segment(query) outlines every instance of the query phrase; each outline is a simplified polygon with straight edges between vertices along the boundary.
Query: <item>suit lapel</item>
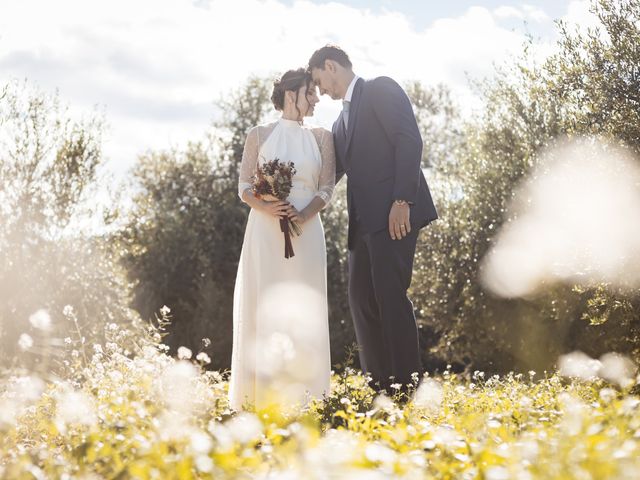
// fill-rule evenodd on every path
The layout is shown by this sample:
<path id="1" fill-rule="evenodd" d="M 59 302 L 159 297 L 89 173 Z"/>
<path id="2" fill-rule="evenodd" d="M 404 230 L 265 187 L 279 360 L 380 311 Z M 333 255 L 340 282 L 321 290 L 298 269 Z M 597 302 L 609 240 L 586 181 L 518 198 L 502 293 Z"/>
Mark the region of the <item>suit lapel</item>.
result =
<path id="1" fill-rule="evenodd" d="M 346 158 L 354 131 L 358 113 L 362 87 L 364 80 L 361 78 L 359 78 L 354 86 L 349 112 L 348 128 L 346 134 L 345 157 Z"/>

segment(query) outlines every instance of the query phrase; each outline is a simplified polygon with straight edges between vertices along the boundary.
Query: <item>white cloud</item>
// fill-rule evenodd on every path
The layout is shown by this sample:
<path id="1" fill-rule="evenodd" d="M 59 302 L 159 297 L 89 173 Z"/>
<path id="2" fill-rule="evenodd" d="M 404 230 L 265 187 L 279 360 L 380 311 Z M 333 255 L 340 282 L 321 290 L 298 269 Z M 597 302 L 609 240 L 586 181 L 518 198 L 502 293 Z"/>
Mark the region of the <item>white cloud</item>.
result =
<path id="1" fill-rule="evenodd" d="M 550 17 L 540 8 L 532 5 L 524 4 L 522 8 L 527 18 L 537 22 L 545 22 L 550 20 Z"/>
<path id="2" fill-rule="evenodd" d="M 515 7 L 511 6 L 501 6 L 493 10 L 494 15 L 498 18 L 501 19 L 511 18 L 524 19 L 524 13 L 519 9 Z"/>
<path id="3" fill-rule="evenodd" d="M 10 77 L 27 77 L 47 89 L 59 88 L 63 98 L 70 102 L 75 111 L 85 111 L 95 104 L 105 105 L 110 128 L 104 149 L 121 171 L 132 164 L 136 154 L 150 148 L 161 148 L 199 138 L 216 114 L 213 102 L 252 74 L 270 75 L 304 65 L 313 51 L 328 42 L 340 44 L 351 56 L 357 73 L 366 77 L 387 74 L 399 80 L 418 79 L 428 83 L 442 82 L 451 86 L 464 104 L 473 104 L 475 98 L 468 87 L 466 73 L 476 78 L 492 75 L 494 63 L 520 51 L 525 37 L 523 32 L 501 25 L 501 20 L 516 15 L 544 20 L 544 11 L 526 5 L 519 9 L 471 7 L 460 17 L 439 19 L 423 31 L 415 30 L 405 15 L 389 11 L 379 13 L 335 3 L 316 4 L 302 0 L 287 5 L 276 0 L 198 0 L 112 0 L 108 2 L 81 0 L 2 0 L 0 7 L 0 84 Z M 328 127 L 340 107 L 324 97 L 317 109 L 315 122 Z M 571 12 L 580 12 L 579 2 L 573 2 Z"/>
<path id="4" fill-rule="evenodd" d="M 519 7 L 509 6 L 500 6 L 493 10 L 493 14 L 499 19 L 517 19 L 523 21 L 532 21 L 540 23 L 544 22 L 548 22 L 552 19 L 541 8 L 528 4 L 524 4 Z"/>
<path id="5" fill-rule="evenodd" d="M 574 0 L 569 3 L 566 15 L 561 19 L 568 23 L 576 26 L 583 30 L 592 27 L 594 27 L 599 24 L 597 17 L 590 11 L 591 3 L 589 0 Z"/>

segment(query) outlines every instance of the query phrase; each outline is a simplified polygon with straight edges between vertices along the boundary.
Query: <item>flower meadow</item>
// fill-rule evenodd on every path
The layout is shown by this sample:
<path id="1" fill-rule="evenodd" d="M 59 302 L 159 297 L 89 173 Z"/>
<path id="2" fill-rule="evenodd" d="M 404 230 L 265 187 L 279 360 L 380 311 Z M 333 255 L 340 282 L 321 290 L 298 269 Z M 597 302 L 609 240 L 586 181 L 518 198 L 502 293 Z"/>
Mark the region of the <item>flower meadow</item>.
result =
<path id="1" fill-rule="evenodd" d="M 258 410 L 230 411 L 226 397 L 228 372 L 208 371 L 209 355 L 182 347 L 175 358 L 168 354 L 159 329 L 148 326 L 145 334 L 114 324 L 105 326 L 105 343 L 86 345 L 81 337 L 64 339 L 56 374 L 38 372 L 41 366 L 4 376 L 0 398 L 0 477 L 15 479 L 128 478 L 151 479 L 242 478 L 275 479 L 502 479 L 636 479 L 640 470 L 640 401 L 634 367 L 626 358 L 611 354 L 597 361 L 577 352 L 559 359 L 560 372 L 487 376 L 482 371 L 463 375 L 449 371 L 417 379 L 408 396 L 400 393 L 379 396 L 369 388 L 362 373 L 348 366 L 333 374 L 331 394 L 304 407 L 279 405 L 276 401 Z M 34 348 L 40 340 L 32 339 L 24 348 Z"/>

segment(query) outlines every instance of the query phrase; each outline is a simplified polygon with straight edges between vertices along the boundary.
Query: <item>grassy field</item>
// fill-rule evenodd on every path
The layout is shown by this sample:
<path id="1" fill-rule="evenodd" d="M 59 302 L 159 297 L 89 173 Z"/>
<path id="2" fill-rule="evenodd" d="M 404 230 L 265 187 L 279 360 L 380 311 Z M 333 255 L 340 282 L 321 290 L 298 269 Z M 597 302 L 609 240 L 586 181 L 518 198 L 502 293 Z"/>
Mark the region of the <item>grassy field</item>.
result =
<path id="1" fill-rule="evenodd" d="M 421 380 L 408 403 L 388 396 L 375 396 L 361 374 L 349 368 L 333 377 L 331 396 L 304 409 L 271 405 L 258 411 L 230 412 L 226 398 L 227 376 L 203 369 L 207 356 L 180 360 L 169 357 L 162 343 L 146 342 L 133 353 L 122 348 L 118 340 L 127 334 L 112 326 L 111 341 L 82 351 L 70 344 L 66 361 L 66 379 L 44 379 L 32 372 L 5 378 L 0 403 L 0 470 L 2 478 L 136 478 L 179 479 L 204 478 L 326 479 L 440 478 L 483 479 L 636 479 L 640 470 L 640 402 L 635 379 L 623 388 L 595 378 L 591 380 L 567 379 L 553 373 L 486 377 L 481 371 L 465 377 L 448 372 Z"/>

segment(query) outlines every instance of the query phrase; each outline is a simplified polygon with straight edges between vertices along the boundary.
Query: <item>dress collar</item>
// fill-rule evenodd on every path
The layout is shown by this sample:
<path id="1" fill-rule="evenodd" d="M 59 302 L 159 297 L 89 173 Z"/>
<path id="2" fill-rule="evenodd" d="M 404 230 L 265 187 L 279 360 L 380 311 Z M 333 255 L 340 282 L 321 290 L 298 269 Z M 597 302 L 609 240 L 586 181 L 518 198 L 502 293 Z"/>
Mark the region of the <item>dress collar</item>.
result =
<path id="1" fill-rule="evenodd" d="M 278 123 L 286 127 L 300 127 L 304 124 L 302 122 L 295 120 L 286 119 L 281 117 L 280 119 L 279 117 Z"/>

